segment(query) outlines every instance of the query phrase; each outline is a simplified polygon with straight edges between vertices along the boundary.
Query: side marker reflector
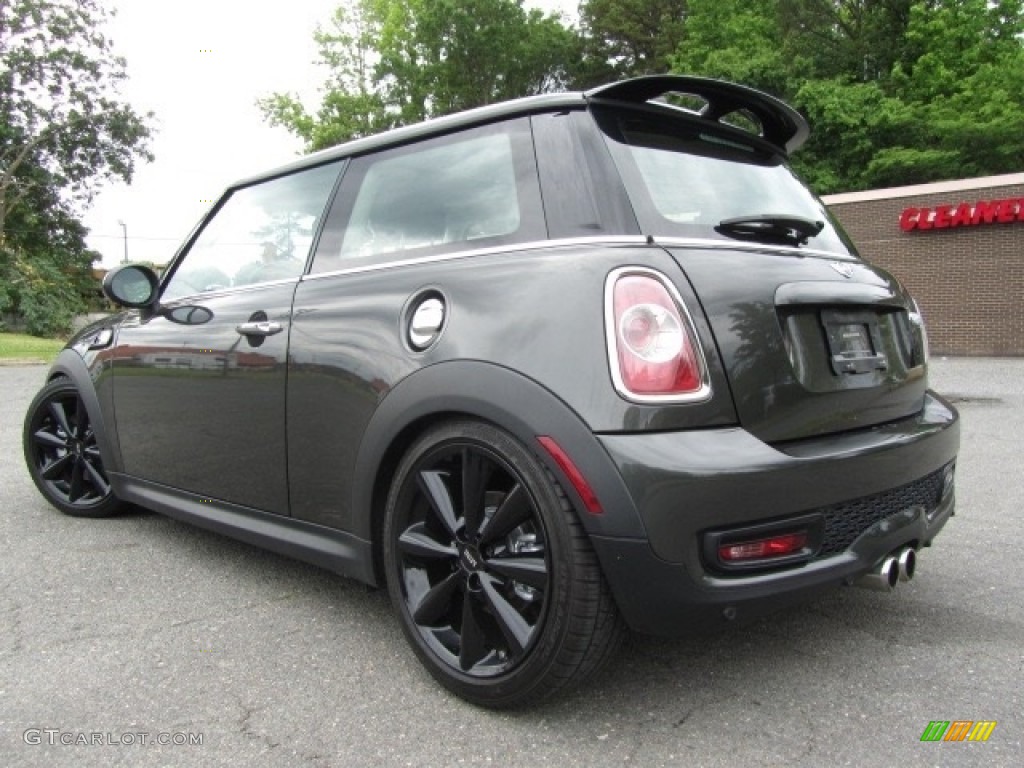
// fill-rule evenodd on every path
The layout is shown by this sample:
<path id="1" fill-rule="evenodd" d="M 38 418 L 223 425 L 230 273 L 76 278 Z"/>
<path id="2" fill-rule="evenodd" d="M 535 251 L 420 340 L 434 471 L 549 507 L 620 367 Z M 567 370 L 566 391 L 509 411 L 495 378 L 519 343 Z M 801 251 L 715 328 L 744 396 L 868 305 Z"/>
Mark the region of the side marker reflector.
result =
<path id="1" fill-rule="evenodd" d="M 600 502 L 584 476 L 568 455 L 554 439 L 548 436 L 538 436 L 537 440 L 552 458 L 568 479 L 582 500 L 587 512 L 594 515 L 598 515 L 604 513 Z"/>
<path id="2" fill-rule="evenodd" d="M 738 562 L 752 560 L 761 560 L 787 556 L 800 551 L 807 543 L 808 538 L 806 533 L 800 532 L 771 537 L 754 541 L 726 544 L 719 547 L 719 557 L 726 562 Z"/>

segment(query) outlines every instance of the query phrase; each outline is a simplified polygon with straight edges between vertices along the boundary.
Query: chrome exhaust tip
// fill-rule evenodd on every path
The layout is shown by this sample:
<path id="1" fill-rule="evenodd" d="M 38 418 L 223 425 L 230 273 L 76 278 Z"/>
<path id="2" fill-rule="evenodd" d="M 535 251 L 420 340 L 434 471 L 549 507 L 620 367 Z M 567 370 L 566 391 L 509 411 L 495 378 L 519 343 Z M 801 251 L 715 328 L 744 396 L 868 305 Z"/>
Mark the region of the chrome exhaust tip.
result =
<path id="1" fill-rule="evenodd" d="M 900 567 L 896 557 L 888 556 L 870 572 L 861 576 L 855 580 L 854 585 L 860 587 L 877 591 L 890 592 L 894 590 L 900 578 Z M 911 573 L 913 570 L 913 565 L 911 565 Z"/>
<path id="2" fill-rule="evenodd" d="M 910 582 L 914 576 L 916 565 L 916 551 L 911 547 L 905 547 L 899 554 L 897 560 L 899 582 Z"/>

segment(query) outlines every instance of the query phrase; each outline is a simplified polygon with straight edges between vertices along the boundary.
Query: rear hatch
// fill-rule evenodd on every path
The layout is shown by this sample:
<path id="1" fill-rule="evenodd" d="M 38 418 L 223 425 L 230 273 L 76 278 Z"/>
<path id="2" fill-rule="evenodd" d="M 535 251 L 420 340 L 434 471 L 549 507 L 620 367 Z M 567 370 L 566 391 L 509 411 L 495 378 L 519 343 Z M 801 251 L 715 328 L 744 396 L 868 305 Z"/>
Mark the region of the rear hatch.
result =
<path id="1" fill-rule="evenodd" d="M 769 251 L 712 250 L 677 246 L 668 249 L 691 282 L 711 326 L 726 371 L 741 424 L 764 441 L 775 442 L 862 428 L 903 418 L 921 410 L 926 386 L 922 352 L 903 290 L 891 277 L 860 262 Z"/>
<path id="2" fill-rule="evenodd" d="M 754 136 L 720 121 L 725 111 L 712 101 L 701 113 L 690 113 L 661 104 L 592 103 L 592 110 L 624 182 L 642 231 L 671 253 L 682 272 L 672 278 L 689 281 L 711 326 L 742 426 L 765 441 L 775 443 L 864 428 L 908 417 L 922 409 L 926 386 L 923 331 L 913 301 L 891 275 L 864 263 L 820 201 L 793 175 L 786 162 L 786 133 L 770 109 L 789 110 L 761 93 L 752 110 L 742 110 L 744 89 L 727 94 L 727 107 L 740 110 L 747 121 L 773 129 Z"/>

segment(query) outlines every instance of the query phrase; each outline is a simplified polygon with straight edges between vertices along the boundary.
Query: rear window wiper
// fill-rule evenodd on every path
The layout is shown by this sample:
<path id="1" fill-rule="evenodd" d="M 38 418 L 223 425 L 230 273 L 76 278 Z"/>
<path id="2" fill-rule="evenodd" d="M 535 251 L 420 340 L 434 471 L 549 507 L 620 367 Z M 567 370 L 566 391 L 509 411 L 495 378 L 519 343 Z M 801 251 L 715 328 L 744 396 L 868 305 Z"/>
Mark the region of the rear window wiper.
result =
<path id="1" fill-rule="evenodd" d="M 816 236 L 823 230 L 825 225 L 823 221 L 817 221 L 798 216 L 782 214 L 762 214 L 723 219 L 714 229 L 719 233 L 736 239 L 751 240 L 770 243 L 780 243 L 790 245 L 805 245 L 809 238 Z"/>

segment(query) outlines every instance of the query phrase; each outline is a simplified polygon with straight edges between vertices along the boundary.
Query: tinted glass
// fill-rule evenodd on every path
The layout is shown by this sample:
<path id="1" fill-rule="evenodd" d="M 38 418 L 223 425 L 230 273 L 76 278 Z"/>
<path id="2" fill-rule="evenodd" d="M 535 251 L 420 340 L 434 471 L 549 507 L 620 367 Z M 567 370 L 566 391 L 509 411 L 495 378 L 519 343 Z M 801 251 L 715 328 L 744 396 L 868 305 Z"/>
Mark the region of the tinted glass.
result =
<path id="1" fill-rule="evenodd" d="M 369 169 L 358 195 L 342 245 L 341 258 L 368 256 L 434 245 L 506 235 L 519 229 L 520 218 L 510 138 L 500 134 L 471 139 L 376 163 Z"/>
<path id="2" fill-rule="evenodd" d="M 780 156 L 752 143 L 689 120 L 651 113 L 618 111 L 601 113 L 598 118 L 645 232 L 653 235 L 730 239 L 714 230 L 725 219 L 769 214 L 796 216 L 826 223 L 823 231 L 808 242 L 810 248 L 845 252 L 850 249 L 822 203 L 795 176 Z"/>
<path id="3" fill-rule="evenodd" d="M 471 130 L 358 159 L 347 176 L 311 269 L 313 273 L 455 250 L 488 247 L 545 235 L 527 122 L 521 121 Z"/>
<path id="4" fill-rule="evenodd" d="M 337 177 L 340 163 L 334 163 L 235 190 L 204 227 L 164 288 L 164 301 L 187 295 L 296 277 L 302 273 L 320 220 Z"/>

